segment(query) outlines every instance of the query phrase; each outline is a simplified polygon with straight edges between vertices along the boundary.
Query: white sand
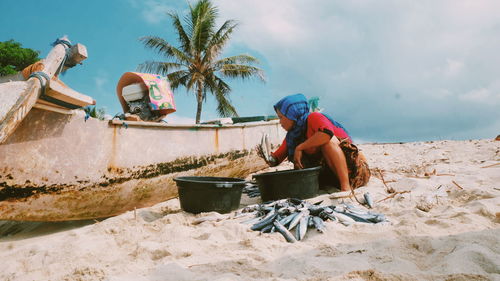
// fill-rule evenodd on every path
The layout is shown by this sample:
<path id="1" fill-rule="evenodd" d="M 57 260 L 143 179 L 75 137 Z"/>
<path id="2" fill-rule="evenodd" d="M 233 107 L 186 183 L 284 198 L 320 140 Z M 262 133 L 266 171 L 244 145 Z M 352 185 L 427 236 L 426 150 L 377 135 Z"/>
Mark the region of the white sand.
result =
<path id="1" fill-rule="evenodd" d="M 373 169 L 381 169 L 388 186 L 399 192 L 408 191 L 376 204 L 374 210 L 385 214 L 392 222 L 377 225 L 357 223 L 348 227 L 328 221 L 325 235 L 310 229 L 304 241 L 288 244 L 280 234 L 260 234 L 234 219 L 225 219 L 192 225 L 196 218 L 212 214 L 193 215 L 181 211 L 177 199 L 143 209 L 132 212 L 87 225 L 63 225 L 75 228 L 41 235 L 27 232 L 0 238 L 0 280 L 500 280 L 500 165 L 485 167 L 500 162 L 500 142 L 487 140 L 469 141 L 442 141 L 421 143 L 361 145 Z M 356 190 L 361 194 L 369 190 L 376 202 L 389 196 L 379 174 L 373 174 L 368 186 Z M 36 225 L 35 233 L 42 231 L 51 224 Z M 329 204 L 328 193 L 311 200 L 316 201 L 323 199 Z M 245 196 L 241 203 L 258 202 Z M 30 224 L 16 226 L 27 228 Z"/>

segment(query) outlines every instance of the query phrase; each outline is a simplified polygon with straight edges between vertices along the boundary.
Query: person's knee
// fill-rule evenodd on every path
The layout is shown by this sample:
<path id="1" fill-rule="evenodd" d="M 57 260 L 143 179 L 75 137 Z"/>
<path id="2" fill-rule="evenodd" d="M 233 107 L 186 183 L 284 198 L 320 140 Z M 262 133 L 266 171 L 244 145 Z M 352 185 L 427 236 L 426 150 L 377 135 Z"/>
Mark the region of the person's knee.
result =
<path id="1" fill-rule="evenodd" d="M 321 147 L 321 151 L 322 149 L 323 154 L 328 153 L 334 152 L 335 151 L 339 149 L 341 149 L 340 148 L 339 144 L 338 139 L 336 143 L 335 141 L 336 139 L 335 137 L 333 138 L 328 142 L 324 144 Z M 334 139 L 335 138 L 335 140 Z"/>

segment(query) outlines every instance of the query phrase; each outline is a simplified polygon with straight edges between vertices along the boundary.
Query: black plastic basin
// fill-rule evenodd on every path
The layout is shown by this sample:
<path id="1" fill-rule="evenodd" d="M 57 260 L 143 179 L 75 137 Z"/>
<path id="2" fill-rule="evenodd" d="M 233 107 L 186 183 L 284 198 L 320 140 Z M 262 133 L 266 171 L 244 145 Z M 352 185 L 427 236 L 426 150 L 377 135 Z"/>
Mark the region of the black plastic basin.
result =
<path id="1" fill-rule="evenodd" d="M 194 213 L 208 212 L 213 211 L 221 213 L 227 213 L 238 208 L 241 200 L 242 189 L 245 185 L 246 181 L 238 178 L 218 177 L 193 177 L 179 177 L 173 178 L 176 182 L 178 189 L 180 204 L 182 209 L 187 212 Z"/>
<path id="2" fill-rule="evenodd" d="M 314 168 L 309 168 L 297 170 L 287 170 L 257 174 L 252 177 L 257 181 L 261 195 L 262 201 L 267 201 L 290 198 L 295 198 L 304 199 L 314 197 L 317 195 L 319 188 L 319 182 L 318 180 L 321 167 L 312 167 Z"/>

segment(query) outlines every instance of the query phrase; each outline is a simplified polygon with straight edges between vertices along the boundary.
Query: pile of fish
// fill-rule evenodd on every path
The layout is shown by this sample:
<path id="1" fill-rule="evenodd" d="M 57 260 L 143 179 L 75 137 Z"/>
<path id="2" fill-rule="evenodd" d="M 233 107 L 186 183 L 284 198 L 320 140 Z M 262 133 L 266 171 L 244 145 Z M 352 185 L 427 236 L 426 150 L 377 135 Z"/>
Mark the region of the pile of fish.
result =
<path id="1" fill-rule="evenodd" d="M 247 196 L 251 198 L 260 196 L 261 195 L 260 192 L 258 185 L 252 184 L 247 184 L 247 185 L 243 187 L 242 192 L 246 194 L 247 194 Z"/>
<path id="2" fill-rule="evenodd" d="M 276 231 L 282 234 L 287 241 L 292 243 L 304 239 L 309 228 L 314 228 L 321 233 L 325 232 L 325 221 L 329 220 L 341 223 L 347 226 L 355 222 L 376 223 L 388 221 L 383 214 L 367 211 L 344 203 L 339 205 L 321 206 L 321 202 L 313 204 L 307 202 L 302 199 L 285 199 L 259 204 L 250 205 L 242 209 L 238 216 L 242 216 L 249 215 L 254 217 L 241 223 L 252 224 L 251 229 L 255 231 L 260 231 L 263 233 L 271 233 Z M 291 232 L 295 227 L 295 237 Z"/>

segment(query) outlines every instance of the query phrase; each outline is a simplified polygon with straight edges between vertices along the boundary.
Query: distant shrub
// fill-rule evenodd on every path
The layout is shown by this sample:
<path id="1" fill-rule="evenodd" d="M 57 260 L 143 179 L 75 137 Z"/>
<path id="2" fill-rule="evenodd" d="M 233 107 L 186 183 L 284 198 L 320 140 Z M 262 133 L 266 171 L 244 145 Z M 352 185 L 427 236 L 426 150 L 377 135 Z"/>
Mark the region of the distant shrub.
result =
<path id="1" fill-rule="evenodd" d="M 28 48 L 22 48 L 21 43 L 15 41 L 11 39 L 10 41 L 0 42 L 0 76 L 3 76 L 17 73 L 26 67 L 40 60 L 39 56 L 39 52 Z"/>

